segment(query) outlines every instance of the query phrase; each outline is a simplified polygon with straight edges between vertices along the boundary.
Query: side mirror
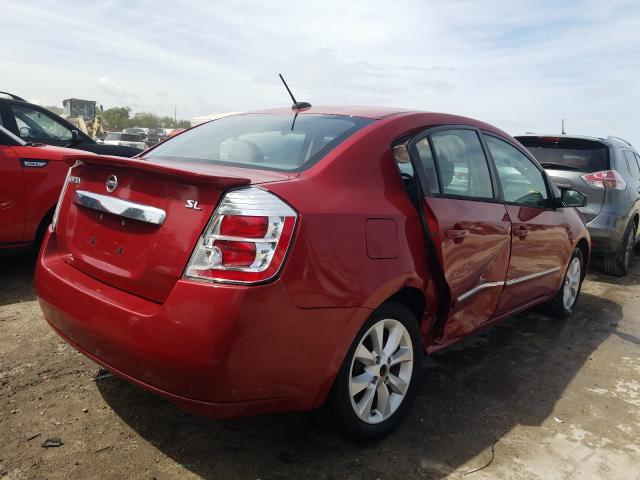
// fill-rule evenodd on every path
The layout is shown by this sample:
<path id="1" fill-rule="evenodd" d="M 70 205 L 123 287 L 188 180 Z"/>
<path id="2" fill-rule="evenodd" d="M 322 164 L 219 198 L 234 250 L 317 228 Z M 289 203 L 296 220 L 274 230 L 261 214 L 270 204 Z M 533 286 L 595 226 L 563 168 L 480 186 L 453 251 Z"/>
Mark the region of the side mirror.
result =
<path id="1" fill-rule="evenodd" d="M 585 207 L 587 203 L 587 197 L 582 193 L 577 191 L 570 188 L 565 188 L 561 189 L 561 193 L 562 191 L 561 201 L 564 207 Z"/>
<path id="2" fill-rule="evenodd" d="M 19 129 L 19 133 L 21 138 L 29 138 L 31 135 L 31 129 L 28 127 L 24 126 Z"/>
<path id="3" fill-rule="evenodd" d="M 72 140 L 77 141 L 79 138 L 79 134 L 77 130 L 72 130 L 71 132 Z"/>

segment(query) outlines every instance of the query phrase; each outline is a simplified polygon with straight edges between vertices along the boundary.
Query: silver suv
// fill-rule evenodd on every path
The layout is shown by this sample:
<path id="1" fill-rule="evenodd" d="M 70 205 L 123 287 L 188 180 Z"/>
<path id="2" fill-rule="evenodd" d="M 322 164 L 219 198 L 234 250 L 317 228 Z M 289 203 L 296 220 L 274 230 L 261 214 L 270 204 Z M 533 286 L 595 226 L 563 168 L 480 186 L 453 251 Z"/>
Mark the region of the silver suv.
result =
<path id="1" fill-rule="evenodd" d="M 629 142 L 616 137 L 603 138 L 561 135 L 547 135 L 528 134 L 515 137 L 532 153 L 558 186 L 568 186 L 585 194 L 588 200 L 587 205 L 580 209 L 585 218 L 592 240 L 593 253 L 603 255 L 603 266 L 606 273 L 618 276 L 626 275 L 632 258 L 640 216 L 640 156 Z"/>

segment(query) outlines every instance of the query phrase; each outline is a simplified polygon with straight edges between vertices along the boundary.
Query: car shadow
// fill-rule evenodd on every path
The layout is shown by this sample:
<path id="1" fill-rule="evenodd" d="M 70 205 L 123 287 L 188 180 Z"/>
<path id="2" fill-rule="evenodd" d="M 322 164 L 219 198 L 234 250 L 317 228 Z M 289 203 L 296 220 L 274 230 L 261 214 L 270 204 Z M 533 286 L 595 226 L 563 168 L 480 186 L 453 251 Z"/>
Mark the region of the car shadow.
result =
<path id="1" fill-rule="evenodd" d="M 35 251 L 31 249 L 26 249 L 22 250 L 0 250 L 0 306 L 35 300 L 36 296 L 33 284 L 33 276 L 37 255 Z"/>
<path id="2" fill-rule="evenodd" d="M 577 313 L 568 320 L 551 319 L 537 311 L 526 312 L 428 359 L 414 407 L 396 432 L 381 441 L 366 445 L 358 444 L 343 438 L 327 409 L 304 413 L 269 415 L 229 420 L 219 420 L 197 417 L 180 411 L 164 400 L 117 378 L 97 382 L 100 393 L 117 414 L 140 435 L 181 466 L 204 478 L 340 478 L 351 477 L 388 478 L 415 477 L 442 478 L 489 448 L 517 425 L 538 426 L 550 416 L 555 404 L 576 374 L 602 342 L 615 331 L 622 314 L 622 307 L 613 301 L 583 293 Z"/>

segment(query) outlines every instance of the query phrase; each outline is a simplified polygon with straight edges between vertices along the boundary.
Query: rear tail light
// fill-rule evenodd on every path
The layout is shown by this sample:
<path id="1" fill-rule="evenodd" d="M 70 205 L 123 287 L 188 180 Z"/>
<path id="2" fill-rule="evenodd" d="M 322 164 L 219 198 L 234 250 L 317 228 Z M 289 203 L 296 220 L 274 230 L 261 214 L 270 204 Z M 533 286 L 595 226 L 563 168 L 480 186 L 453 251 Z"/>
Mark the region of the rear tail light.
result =
<path id="1" fill-rule="evenodd" d="M 580 176 L 587 184 L 593 187 L 620 190 L 624 190 L 626 187 L 626 183 L 621 175 L 615 170 L 608 170 L 604 171 L 596 172 Z"/>
<path id="2" fill-rule="evenodd" d="M 294 231 L 297 215 L 291 207 L 273 194 L 255 187 L 251 187 L 232 191 L 226 194 L 219 205 L 195 248 L 185 272 L 185 278 L 205 280 L 215 282 L 249 284 L 269 280 L 277 274 L 283 263 Z"/>
<path id="3" fill-rule="evenodd" d="M 62 202 L 69 184 L 72 178 L 72 170 L 78 166 L 81 165 L 81 161 L 76 161 L 68 170 L 67 174 L 65 178 L 64 183 L 61 190 L 52 219 L 51 227 L 52 231 L 56 230 L 59 214 Z"/>

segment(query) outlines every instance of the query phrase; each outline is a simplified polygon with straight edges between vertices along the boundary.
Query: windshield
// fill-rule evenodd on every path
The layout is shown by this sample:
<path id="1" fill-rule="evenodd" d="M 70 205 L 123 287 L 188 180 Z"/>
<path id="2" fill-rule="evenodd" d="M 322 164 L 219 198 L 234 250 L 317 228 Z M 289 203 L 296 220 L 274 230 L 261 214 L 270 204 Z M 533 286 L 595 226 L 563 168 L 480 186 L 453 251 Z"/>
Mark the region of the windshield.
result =
<path id="1" fill-rule="evenodd" d="M 593 172 L 607 170 L 609 166 L 609 148 L 604 144 L 596 141 L 579 139 L 542 137 L 516 137 L 520 142 L 528 149 L 545 169 L 556 170 L 564 170 L 584 172 Z"/>
<path id="2" fill-rule="evenodd" d="M 145 158 L 152 160 L 176 161 L 180 160 L 245 166 L 255 168 L 286 171 L 296 171 L 307 168 L 325 155 L 337 145 L 364 126 L 370 124 L 371 120 L 356 117 L 308 114 L 296 116 L 292 114 L 277 115 L 271 114 L 248 114 L 227 117 L 207 123 L 187 131 L 165 142 L 147 154 Z"/>

